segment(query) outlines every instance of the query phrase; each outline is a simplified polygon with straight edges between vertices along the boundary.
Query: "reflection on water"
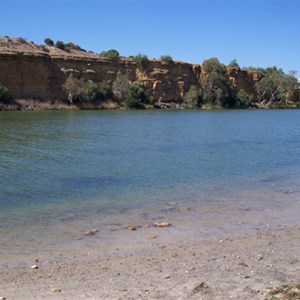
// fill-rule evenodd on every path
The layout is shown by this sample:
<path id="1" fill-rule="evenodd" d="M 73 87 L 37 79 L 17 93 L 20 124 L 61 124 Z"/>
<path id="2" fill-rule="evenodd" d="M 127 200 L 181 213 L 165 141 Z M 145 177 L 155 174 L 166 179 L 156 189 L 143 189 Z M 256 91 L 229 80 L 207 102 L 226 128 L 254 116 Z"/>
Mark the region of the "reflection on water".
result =
<path id="1" fill-rule="evenodd" d="M 48 251 L 95 248 L 111 243 L 128 242 L 121 232 L 126 224 L 150 224 L 156 220 L 172 219 L 176 233 L 195 234 L 194 229 L 206 236 L 229 228 L 233 231 L 240 229 L 236 224 L 246 223 L 254 227 L 265 220 L 271 223 L 280 220 L 295 220 L 299 211 L 300 140 L 299 136 L 300 122 L 300 111 L 279 111 L 160 112 L 156 111 L 114 112 L 83 111 L 77 112 L 0 112 L 0 230 L 0 253 L 27 253 L 31 251 Z M 100 230 L 92 242 L 77 240 L 78 235 L 90 228 L 96 228 Z"/>

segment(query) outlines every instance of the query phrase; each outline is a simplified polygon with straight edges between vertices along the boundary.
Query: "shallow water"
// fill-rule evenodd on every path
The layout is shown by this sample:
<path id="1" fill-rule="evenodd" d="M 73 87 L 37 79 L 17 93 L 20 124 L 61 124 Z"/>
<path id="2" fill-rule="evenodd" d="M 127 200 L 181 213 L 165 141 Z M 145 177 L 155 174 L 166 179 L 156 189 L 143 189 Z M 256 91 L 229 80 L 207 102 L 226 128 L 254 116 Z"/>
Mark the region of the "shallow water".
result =
<path id="1" fill-rule="evenodd" d="M 236 110 L 229 111 L 135 111 L 0 112 L 0 255 L 23 255 L 33 253 L 80 251 L 138 242 L 157 229 L 143 227 L 144 235 L 134 235 L 123 228 L 128 224 L 145 225 L 158 221 L 170 220 L 174 225 L 159 233 L 181 239 L 189 235 L 195 238 L 205 238 L 225 234 L 234 234 L 246 228 L 255 228 L 261 224 L 283 224 L 299 221 L 300 203 L 300 110 L 247 111 Z M 81 238 L 86 230 L 94 228 L 100 231 L 92 238 Z"/>

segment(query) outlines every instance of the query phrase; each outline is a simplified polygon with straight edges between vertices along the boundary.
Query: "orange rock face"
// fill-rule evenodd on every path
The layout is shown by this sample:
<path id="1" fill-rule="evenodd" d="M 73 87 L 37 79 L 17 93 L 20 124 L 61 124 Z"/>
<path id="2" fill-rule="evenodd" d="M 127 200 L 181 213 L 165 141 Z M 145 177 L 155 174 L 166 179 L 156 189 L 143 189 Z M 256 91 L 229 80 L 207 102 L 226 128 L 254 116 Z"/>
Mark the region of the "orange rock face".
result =
<path id="1" fill-rule="evenodd" d="M 241 89 L 243 89 L 250 95 L 256 96 L 256 93 L 254 87 L 255 87 L 255 83 L 262 79 L 263 77 L 262 73 L 252 71 L 248 71 L 234 68 L 227 68 L 227 73 L 231 81 L 234 90 L 237 92 Z"/>
<path id="2" fill-rule="evenodd" d="M 118 72 L 127 74 L 129 81 L 140 81 L 151 95 L 161 102 L 181 102 L 184 94 L 192 84 L 200 88 L 199 80 L 201 75 L 201 66 L 180 62 L 176 62 L 169 64 L 156 60 L 151 60 L 146 70 L 139 70 L 133 60 L 127 59 L 120 59 L 120 61 L 113 61 L 99 58 L 98 54 L 77 50 L 73 50 L 65 51 L 52 46 L 42 46 L 27 42 L 20 39 L 0 38 L 0 84 L 5 85 L 9 90 L 12 97 L 19 99 L 34 99 L 46 101 L 62 100 L 66 100 L 67 96 L 63 90 L 62 86 L 71 73 L 76 78 L 81 78 L 98 82 L 104 80 L 111 84 L 113 83 Z M 242 88 L 247 92 L 251 94 L 255 93 L 253 88 L 255 81 L 259 80 L 258 75 L 249 73 L 245 71 L 231 69 L 227 72 L 232 81 L 233 87 L 238 90 Z"/>

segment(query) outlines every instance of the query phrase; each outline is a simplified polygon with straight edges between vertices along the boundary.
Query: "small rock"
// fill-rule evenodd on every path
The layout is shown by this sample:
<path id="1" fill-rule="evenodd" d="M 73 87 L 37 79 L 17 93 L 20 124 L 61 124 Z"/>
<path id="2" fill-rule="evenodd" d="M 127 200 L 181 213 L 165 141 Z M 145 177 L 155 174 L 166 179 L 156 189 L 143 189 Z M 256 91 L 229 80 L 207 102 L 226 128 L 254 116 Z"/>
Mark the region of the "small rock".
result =
<path id="1" fill-rule="evenodd" d="M 37 265 L 33 265 L 32 264 L 31 269 L 38 269 L 38 266 Z"/>
<path id="2" fill-rule="evenodd" d="M 246 265 L 248 264 L 241 262 L 243 263 L 239 263 L 238 265 L 244 267 L 249 267 L 249 265 Z"/>
<path id="3" fill-rule="evenodd" d="M 257 258 L 260 262 L 263 258 L 263 257 L 260 253 Z"/>
<path id="4" fill-rule="evenodd" d="M 0 300 L 6 300 L 6 298 L 4 297 L 0 297 Z"/>
<path id="5" fill-rule="evenodd" d="M 127 229 L 129 231 L 133 231 L 137 230 L 137 227 L 135 226 L 128 226 Z"/>
<path id="6" fill-rule="evenodd" d="M 160 223 L 154 223 L 154 226 L 157 227 L 168 227 L 172 225 L 171 222 L 162 222 Z"/>
<path id="7" fill-rule="evenodd" d="M 148 235 L 148 239 L 154 239 L 158 237 L 154 235 Z"/>
<path id="8" fill-rule="evenodd" d="M 62 292 L 61 291 L 61 289 L 59 288 L 51 288 L 51 292 L 56 293 Z"/>
<path id="9" fill-rule="evenodd" d="M 89 236 L 94 235 L 99 231 L 96 229 L 92 229 L 87 231 L 84 233 L 84 235 Z"/>

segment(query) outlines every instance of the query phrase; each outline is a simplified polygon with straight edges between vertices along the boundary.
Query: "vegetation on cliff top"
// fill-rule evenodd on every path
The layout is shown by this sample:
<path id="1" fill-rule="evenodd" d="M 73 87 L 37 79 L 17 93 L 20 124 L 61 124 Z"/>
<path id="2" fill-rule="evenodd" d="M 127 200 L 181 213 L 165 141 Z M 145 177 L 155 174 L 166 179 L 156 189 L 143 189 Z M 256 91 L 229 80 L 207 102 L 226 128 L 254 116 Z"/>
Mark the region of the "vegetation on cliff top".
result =
<path id="1" fill-rule="evenodd" d="M 101 58 L 110 59 L 108 60 L 117 61 L 120 59 L 120 55 L 118 51 L 113 49 L 110 50 L 101 52 L 100 55 Z"/>

